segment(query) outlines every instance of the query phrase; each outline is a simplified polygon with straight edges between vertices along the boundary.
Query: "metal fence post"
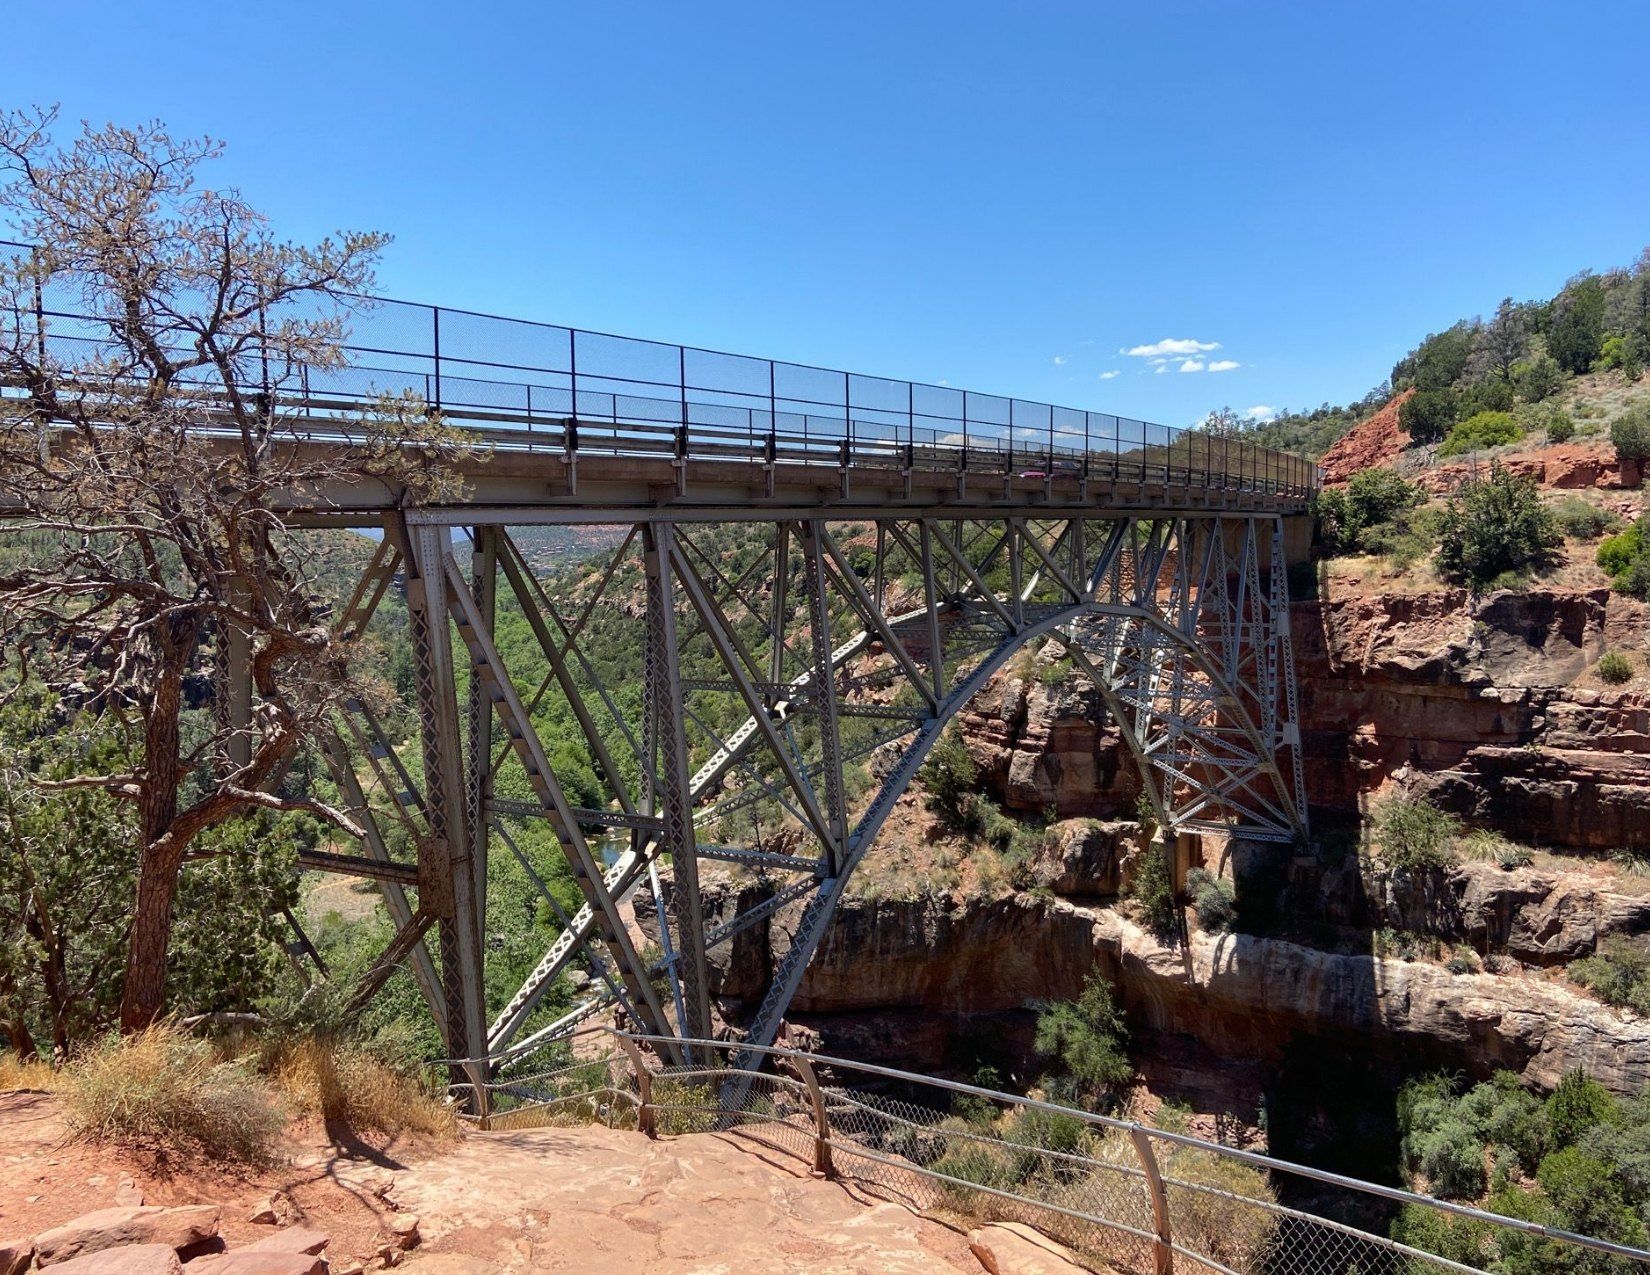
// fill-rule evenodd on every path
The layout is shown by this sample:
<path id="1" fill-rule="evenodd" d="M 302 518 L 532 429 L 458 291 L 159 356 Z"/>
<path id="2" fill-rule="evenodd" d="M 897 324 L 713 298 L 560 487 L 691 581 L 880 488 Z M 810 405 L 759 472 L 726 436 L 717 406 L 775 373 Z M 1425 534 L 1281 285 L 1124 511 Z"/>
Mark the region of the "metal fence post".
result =
<path id="1" fill-rule="evenodd" d="M 490 1127 L 490 1091 L 485 1061 L 478 1065 L 476 1060 L 466 1060 L 463 1066 L 473 1088 L 475 1112 L 478 1128 L 486 1132 Z"/>
<path id="2" fill-rule="evenodd" d="M 637 1044 L 626 1036 L 615 1034 L 615 1038 L 630 1063 L 637 1085 L 638 1103 L 637 1114 L 639 1131 L 651 1139 L 657 1136 L 655 1113 L 652 1103 L 651 1073 Z"/>
<path id="3" fill-rule="evenodd" d="M 827 1111 L 822 1090 L 810 1061 L 806 1057 L 792 1056 L 790 1060 L 794 1063 L 808 1090 L 813 1108 L 815 1124 L 814 1172 L 825 1177 L 835 1176 Z"/>
<path id="4" fill-rule="evenodd" d="M 434 405 L 438 411 L 442 405 L 440 307 L 432 307 L 433 325 Z"/>
<path id="5" fill-rule="evenodd" d="M 1129 1128 L 1129 1135 L 1140 1162 L 1150 1193 L 1156 1238 L 1154 1245 L 1154 1275 L 1173 1275 L 1173 1253 L 1171 1229 L 1165 1189 L 1155 1155 L 1145 1132 L 1137 1125 Z"/>

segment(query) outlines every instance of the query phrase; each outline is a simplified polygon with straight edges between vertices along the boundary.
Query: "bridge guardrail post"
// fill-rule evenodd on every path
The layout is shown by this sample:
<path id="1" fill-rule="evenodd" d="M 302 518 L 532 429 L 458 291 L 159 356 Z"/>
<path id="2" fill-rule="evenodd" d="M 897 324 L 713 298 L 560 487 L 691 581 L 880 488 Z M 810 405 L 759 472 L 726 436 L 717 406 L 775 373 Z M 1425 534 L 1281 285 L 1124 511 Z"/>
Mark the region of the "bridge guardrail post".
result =
<path id="1" fill-rule="evenodd" d="M 828 1178 L 835 1176 L 828 1118 L 823 1092 L 811 1062 L 805 1057 L 793 1056 L 789 1059 L 795 1066 L 807 1088 L 813 1109 L 815 1125 L 814 1172 Z"/>
<path id="2" fill-rule="evenodd" d="M 627 1036 L 615 1034 L 615 1038 L 630 1064 L 637 1084 L 637 1108 L 638 1130 L 649 1138 L 657 1138 L 656 1114 L 652 1104 L 652 1074 L 638 1045 Z"/>
<path id="3" fill-rule="evenodd" d="M 1170 1221 L 1165 1188 L 1158 1164 L 1147 1134 L 1137 1125 L 1131 1125 L 1129 1135 L 1141 1165 L 1150 1194 L 1156 1238 L 1153 1247 L 1154 1275 L 1173 1275 L 1174 1259 Z"/>
<path id="4" fill-rule="evenodd" d="M 466 1060 L 462 1066 L 469 1078 L 474 1096 L 475 1115 L 478 1129 L 485 1131 L 490 1128 L 490 1101 L 491 1095 L 486 1061 Z"/>

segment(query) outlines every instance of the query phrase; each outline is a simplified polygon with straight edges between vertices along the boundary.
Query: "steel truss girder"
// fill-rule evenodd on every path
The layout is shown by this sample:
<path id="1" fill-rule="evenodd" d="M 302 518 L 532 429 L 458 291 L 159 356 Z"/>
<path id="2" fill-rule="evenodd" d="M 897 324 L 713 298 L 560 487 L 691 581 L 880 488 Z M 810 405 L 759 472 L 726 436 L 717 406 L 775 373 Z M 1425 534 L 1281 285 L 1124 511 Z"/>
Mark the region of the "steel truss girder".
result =
<path id="1" fill-rule="evenodd" d="M 1301 837 L 1306 826 L 1280 522 L 1250 515 L 1074 517 L 1021 510 L 959 518 L 884 518 L 849 535 L 819 518 L 741 514 L 769 529 L 737 553 L 692 542 L 663 517 L 637 518 L 591 594 L 563 614 L 502 529 L 476 535 L 470 580 L 440 545 L 415 544 L 408 557 L 409 591 L 439 595 L 470 658 L 470 728 L 426 744 L 425 797 L 380 749 L 366 752 L 400 816 L 486 836 L 503 834 L 502 817 L 548 820 L 586 897 L 537 968 L 484 1033 L 486 1052 L 516 1054 L 563 1034 L 617 994 L 657 1030 L 703 1036 L 713 1029 L 703 953 L 796 902 L 803 910 L 748 1030 L 756 1043 L 771 1041 L 851 877 L 948 721 L 1016 652 L 1047 638 L 1093 683 L 1141 772 L 1165 834 L 1218 828 L 1281 841 Z M 601 652 L 580 649 L 587 620 L 634 543 L 646 596 L 646 687 L 641 718 L 629 717 L 600 675 Z M 548 690 L 560 697 L 583 734 L 611 805 L 591 810 L 568 802 L 530 719 Z M 551 671 L 525 705 L 491 640 L 489 612 L 497 578 L 526 615 Z M 711 921 L 699 899 L 698 864 L 706 860 L 799 877 L 743 911 Z M 580 952 L 610 989 L 517 1041 L 549 985 Z M 625 932 L 627 898 L 668 859 L 672 888 L 657 897 L 663 959 L 644 958 Z M 492 795 L 500 759 L 512 751 L 527 773 L 536 800 L 529 804 Z M 579 825 L 630 830 L 629 846 L 602 872 Z M 605 711 L 634 751 L 641 784 L 632 792 L 596 721 Z M 874 753 L 887 754 L 865 799 L 848 797 L 846 768 Z M 400 554 L 383 550 L 358 592 L 365 600 L 381 596 Z M 474 853 L 467 858 L 473 933 L 481 930 L 486 908 Z M 789 831 L 776 847 L 760 830 L 790 813 Z M 482 715 L 489 705 L 507 742 L 499 754 Z M 652 986 L 661 975 L 669 984 L 675 1027 Z M 743 821 L 754 820 L 756 842 L 740 844 Z M 432 539 L 446 534 L 429 525 L 411 534 Z M 420 647 L 422 669 L 439 661 Z"/>

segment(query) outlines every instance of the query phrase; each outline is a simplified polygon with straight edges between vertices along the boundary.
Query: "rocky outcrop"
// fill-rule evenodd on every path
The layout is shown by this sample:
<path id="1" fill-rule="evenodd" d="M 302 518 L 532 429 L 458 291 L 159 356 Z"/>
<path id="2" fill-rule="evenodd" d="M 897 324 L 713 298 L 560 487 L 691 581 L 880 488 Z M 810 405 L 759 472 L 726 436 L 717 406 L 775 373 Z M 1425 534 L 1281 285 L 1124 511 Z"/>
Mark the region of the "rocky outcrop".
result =
<path id="1" fill-rule="evenodd" d="M 1425 792 L 1457 812 L 1526 840 L 1576 848 L 1614 848 L 1650 842 L 1650 699 L 1641 692 L 1572 685 L 1605 650 L 1630 644 L 1647 629 L 1644 604 L 1602 590 L 1495 593 L 1475 603 L 1463 590 L 1445 590 L 1419 595 L 1360 595 L 1296 603 L 1292 610 L 1309 792 L 1313 805 L 1353 810 L 1395 780 L 1407 789 Z"/>
<path id="2" fill-rule="evenodd" d="M 1505 1068 L 1546 1089 L 1554 1086 L 1565 1071 L 1580 1067 L 1617 1093 L 1637 1094 L 1650 1085 L 1650 1022 L 1607 1011 L 1592 999 L 1538 978 L 1452 973 L 1437 964 L 1325 951 L 1291 942 L 1247 935 L 1193 932 L 1185 946 L 1171 947 L 1110 910 L 1089 912 L 1096 953 L 1132 1015 L 1159 1030 L 1218 1040 L 1222 1052 L 1282 1060 L 1295 1037 L 1342 1038 L 1348 1049 L 1385 1058 L 1399 1071 L 1446 1066 L 1479 1076 Z"/>
<path id="3" fill-rule="evenodd" d="M 1299 894 L 1303 874 L 1297 873 L 1288 912 L 1360 935 L 1383 929 L 1430 935 L 1448 943 L 1466 945 L 1481 955 L 1503 955 L 1530 967 L 1559 966 L 1594 953 L 1602 941 L 1615 936 L 1634 936 L 1650 932 L 1650 890 L 1631 892 L 1634 878 L 1620 882 L 1586 873 L 1530 868 L 1506 870 L 1490 862 L 1475 861 L 1424 872 L 1397 871 L 1349 857 L 1338 864 L 1313 865 L 1311 890 Z"/>
<path id="4" fill-rule="evenodd" d="M 1533 477 L 1542 487 L 1551 490 L 1575 490 L 1590 489 L 1624 491 L 1637 490 L 1645 477 L 1639 461 L 1618 459 L 1613 447 L 1601 439 L 1555 445 L 1498 457 L 1496 463 L 1515 475 Z M 1482 458 L 1437 463 L 1406 475 L 1433 494 L 1447 494 L 1456 490 L 1463 482 L 1484 472 Z"/>
<path id="5" fill-rule="evenodd" d="M 1409 445 L 1410 437 L 1400 424 L 1399 411 L 1414 391 L 1405 391 L 1395 397 L 1369 418 L 1355 426 L 1332 445 L 1319 462 L 1326 482 L 1331 485 L 1343 484 L 1360 471 L 1391 464 Z"/>
<path id="6" fill-rule="evenodd" d="M 999 675 L 960 714 L 962 732 L 983 783 L 997 793 L 1006 808 L 1039 813 L 1053 808 L 1062 816 L 1108 816 L 1131 811 L 1141 785 L 1114 724 L 1106 713 L 1098 693 L 1080 676 L 1063 676 L 1049 682 L 1022 672 Z"/>

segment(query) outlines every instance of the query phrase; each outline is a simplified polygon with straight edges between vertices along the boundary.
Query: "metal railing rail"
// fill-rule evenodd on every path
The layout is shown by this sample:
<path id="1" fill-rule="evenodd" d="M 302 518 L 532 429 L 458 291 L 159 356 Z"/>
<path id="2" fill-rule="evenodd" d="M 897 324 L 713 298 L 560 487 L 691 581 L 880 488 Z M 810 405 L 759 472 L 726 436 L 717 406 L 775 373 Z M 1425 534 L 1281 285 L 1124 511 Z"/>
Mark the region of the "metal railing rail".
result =
<path id="1" fill-rule="evenodd" d="M 1522 1252 L 1529 1270 L 1527 1245 L 1552 1244 L 1558 1261 L 1589 1252 L 1626 1270 L 1650 1268 L 1650 1252 L 1140 1124 L 976 1086 L 789 1048 L 707 1040 L 684 1041 L 593 1027 L 578 1035 L 611 1039 L 614 1049 L 601 1059 L 460 1087 L 494 1128 L 594 1120 L 637 1128 L 650 1136 L 697 1131 L 735 1132 L 802 1157 L 818 1173 L 880 1188 L 924 1210 L 1030 1222 L 1084 1253 L 1136 1270 L 1168 1275 L 1176 1269 L 1292 1275 L 1494 1271 L 1498 1258 Z M 1272 1188 L 1289 1181 L 1331 1189 L 1360 1204 L 1404 1207 L 1477 1227 L 1480 1266 L 1430 1253 L 1398 1239 L 1280 1202 Z M 752 1049 L 770 1059 L 777 1070 L 760 1074 L 754 1090 L 724 1082 L 750 1079 L 730 1055 Z M 690 1046 L 698 1057 L 686 1066 L 665 1066 L 650 1048 Z M 959 1098 L 1001 1118 L 967 1122 L 954 1115 Z M 927 1105 L 886 1092 L 891 1085 L 904 1095 L 932 1090 L 940 1100 Z"/>
<path id="2" fill-rule="evenodd" d="M 352 440 L 351 421 L 384 394 L 415 393 L 455 424 L 474 431 L 496 448 L 556 453 L 661 456 L 677 461 L 716 460 L 879 468 L 990 477 L 1139 483 L 1303 499 L 1317 489 L 1318 473 L 1312 462 L 1243 439 L 1011 397 L 840 371 L 394 300 L 352 297 L 345 364 L 331 369 L 298 365 L 275 372 L 255 348 L 241 357 L 247 386 L 270 392 L 301 438 Z M 60 367 L 71 370 L 117 344 L 110 320 L 84 313 L 75 289 L 46 280 L 33 309 L 12 316 Z M 0 241 L 0 248 L 28 252 L 27 246 Z"/>

